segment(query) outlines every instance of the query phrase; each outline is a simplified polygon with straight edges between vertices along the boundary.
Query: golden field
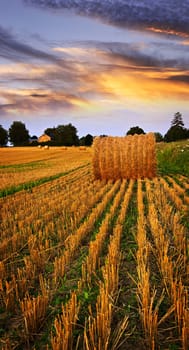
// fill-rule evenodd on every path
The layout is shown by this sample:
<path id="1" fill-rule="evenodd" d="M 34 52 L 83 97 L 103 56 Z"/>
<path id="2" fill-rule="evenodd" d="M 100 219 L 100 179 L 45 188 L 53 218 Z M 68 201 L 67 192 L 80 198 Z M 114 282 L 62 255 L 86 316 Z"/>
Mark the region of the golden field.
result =
<path id="1" fill-rule="evenodd" d="M 13 148 L 0 148 L 0 190 L 5 189 L 9 187 L 38 180 L 38 179 L 51 176 L 71 170 L 76 168 L 90 161 L 91 157 L 91 150 L 90 148 L 83 150 L 79 148 L 73 147 L 68 148 L 62 147 L 63 148 L 53 147 L 48 149 L 35 147 L 15 147 Z"/>
<path id="2" fill-rule="evenodd" d="M 81 149 L 72 147 L 67 149 L 55 148 L 44 149 L 32 148 L 18 148 L 0 149 L 1 196 L 0 201 L 1 212 L 0 229 L 0 349 L 5 350 L 13 349 L 92 350 L 114 350 L 118 349 L 155 350 L 189 349 L 189 305 L 188 297 L 189 275 L 189 227 L 188 223 L 189 205 L 189 178 L 180 174 L 161 176 L 151 179 L 95 180 L 92 168 L 92 148 Z M 26 189 L 22 184 L 29 184 Z"/>

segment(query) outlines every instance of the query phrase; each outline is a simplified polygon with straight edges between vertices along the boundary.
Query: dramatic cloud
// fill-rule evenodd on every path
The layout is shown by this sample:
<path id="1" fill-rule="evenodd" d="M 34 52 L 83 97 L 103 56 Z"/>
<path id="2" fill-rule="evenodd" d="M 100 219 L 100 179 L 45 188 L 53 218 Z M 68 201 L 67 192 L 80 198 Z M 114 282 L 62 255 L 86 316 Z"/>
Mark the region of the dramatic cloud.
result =
<path id="1" fill-rule="evenodd" d="M 30 95 L 31 97 L 40 98 L 45 98 L 49 95 L 45 94 L 42 94 L 34 93 Z"/>
<path id="2" fill-rule="evenodd" d="M 189 84 L 189 74 L 187 75 L 175 75 L 170 77 L 169 79 L 176 82 L 182 82 L 186 84 Z"/>
<path id="3" fill-rule="evenodd" d="M 32 59 L 39 60 L 56 63 L 60 63 L 57 57 L 53 54 L 44 52 L 38 49 L 36 49 L 29 45 L 21 42 L 14 37 L 9 31 L 5 29 L 0 26 L 0 57 L 14 61 L 20 62 L 24 61 L 23 62 L 27 59 L 32 60 Z"/>
<path id="4" fill-rule="evenodd" d="M 12 25 L 12 30 L 0 27 L 0 116 L 12 117 L 23 116 L 26 120 L 31 118 L 37 119 L 48 115 L 55 119 L 59 116 L 80 115 L 89 117 L 94 113 L 95 122 L 102 114 L 116 116 L 126 110 L 146 114 L 146 107 L 150 109 L 150 119 L 154 109 L 164 108 L 168 102 L 173 110 L 174 102 L 186 106 L 189 99 L 188 85 L 189 81 L 189 56 L 187 35 L 188 31 L 186 13 L 188 2 L 184 1 L 180 10 L 180 2 L 175 1 L 173 6 L 169 0 L 165 3 L 161 0 L 157 2 L 153 1 L 93 0 L 58 1 L 58 0 L 26 1 L 45 8 L 55 8 L 59 12 L 43 11 L 29 6 L 29 12 L 47 14 L 52 21 L 52 28 L 55 28 L 57 15 L 60 21 L 57 29 L 52 34 L 48 24 L 45 30 L 42 23 L 38 35 L 32 34 L 33 26 L 26 34 Z M 74 15 L 66 17 L 60 12 L 67 8 L 87 16 L 96 17 L 104 22 L 123 27 L 124 31 L 110 26 L 99 26 L 105 29 L 106 35 L 101 36 L 101 32 L 92 37 L 83 35 L 77 37 L 76 22 L 79 29 L 83 20 Z M 99 25 L 99 21 L 85 20 L 85 30 L 92 33 Z M 180 37 L 155 35 L 151 32 L 179 33 Z M 70 32 L 65 30 L 64 23 L 61 28 L 62 18 L 70 20 Z M 127 28 L 140 29 L 140 31 L 132 31 Z M 145 33 L 147 29 L 151 31 L 150 35 Z M 24 9 L 27 7 L 21 3 Z M 18 33 L 22 33 L 20 38 Z"/>
<path id="5" fill-rule="evenodd" d="M 73 94 L 68 94 L 58 91 L 48 91 L 44 92 L 36 91 L 28 90 L 8 90 L 4 92 L 0 90 L 1 99 L 8 102 L 0 104 L 0 114 L 6 114 L 11 113 L 15 114 L 18 112 L 25 114 L 30 114 L 31 112 L 40 113 L 45 113 L 48 111 L 59 111 L 62 109 L 73 109 L 79 106 L 84 106 L 89 104 L 84 98 L 80 98 Z"/>
<path id="6" fill-rule="evenodd" d="M 160 33 L 188 36 L 189 34 L 188 16 L 189 10 L 189 0 L 166 0 L 168 1 L 162 0 L 135 0 L 131 1 L 127 0 L 25 0 L 25 2 L 37 5 L 42 7 L 46 7 L 54 9 L 73 9 L 76 13 L 101 19 L 102 21 L 110 23 L 117 26 L 138 29 L 144 29 Z"/>
<path id="7" fill-rule="evenodd" d="M 176 58 L 170 58 L 160 52 L 164 52 L 165 47 L 163 43 L 134 44 L 130 43 L 112 42 L 87 41 L 83 42 L 72 43 L 73 46 L 53 47 L 51 51 L 56 52 L 58 56 L 55 61 L 50 62 L 46 57 L 38 63 L 28 60 L 28 63 L 20 62 L 0 65 L 0 94 L 1 98 L 0 105 L 0 115 L 21 113 L 26 114 L 34 113 L 41 114 L 48 112 L 61 112 L 63 109 L 70 110 L 82 109 L 99 106 L 105 102 L 107 106 L 117 105 L 119 101 L 123 106 L 127 101 L 161 99 L 165 97 L 187 100 L 189 96 L 187 82 L 188 84 L 188 75 L 187 71 L 188 63 L 187 47 L 177 43 L 181 49 L 181 54 Z M 171 42 L 169 49 L 171 53 L 176 49 Z M 66 63 L 62 65 L 57 64 L 57 60 Z M 17 39 L 17 47 L 20 45 Z M 15 90 L 15 83 L 18 87 Z"/>
<path id="8" fill-rule="evenodd" d="M 188 69 L 189 65 L 189 53 L 186 46 L 184 47 L 178 43 L 177 45 L 171 44 L 159 43 L 145 44 L 135 44 L 115 42 L 105 43 L 96 43 L 97 47 L 101 49 L 101 53 L 103 52 L 113 59 L 116 65 L 116 59 L 123 63 L 128 64 L 149 68 L 167 68 Z M 174 54 L 177 49 L 177 55 Z"/>

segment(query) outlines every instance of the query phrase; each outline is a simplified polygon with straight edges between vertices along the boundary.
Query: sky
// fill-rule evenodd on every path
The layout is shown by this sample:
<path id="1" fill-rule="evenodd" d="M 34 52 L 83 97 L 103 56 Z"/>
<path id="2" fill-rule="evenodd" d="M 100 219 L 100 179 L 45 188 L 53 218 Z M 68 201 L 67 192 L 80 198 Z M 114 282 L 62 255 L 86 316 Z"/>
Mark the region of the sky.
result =
<path id="1" fill-rule="evenodd" d="M 185 126 L 189 129 L 189 0 L 42 0 L 0 0 L 0 124 L 8 130 L 13 121 L 22 121 L 31 135 L 40 136 L 46 128 L 72 123 L 77 129 L 80 137 L 88 134 L 122 136 L 133 126 L 139 126 L 146 132 L 159 132 L 164 135 L 167 131 L 176 112 L 181 112 Z"/>

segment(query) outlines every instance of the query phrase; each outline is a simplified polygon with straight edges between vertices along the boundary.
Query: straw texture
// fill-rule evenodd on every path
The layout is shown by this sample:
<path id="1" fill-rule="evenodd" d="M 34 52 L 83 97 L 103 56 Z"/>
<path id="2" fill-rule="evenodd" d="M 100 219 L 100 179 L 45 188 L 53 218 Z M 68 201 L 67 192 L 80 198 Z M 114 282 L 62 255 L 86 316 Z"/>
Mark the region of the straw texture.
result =
<path id="1" fill-rule="evenodd" d="M 153 132 L 145 135 L 136 135 L 124 137 L 96 137 L 93 144 L 93 171 L 95 179 L 103 179 L 107 180 L 111 179 L 115 180 L 119 179 L 123 179 L 152 178 L 156 176 L 156 166 L 155 143 L 155 138 Z"/>

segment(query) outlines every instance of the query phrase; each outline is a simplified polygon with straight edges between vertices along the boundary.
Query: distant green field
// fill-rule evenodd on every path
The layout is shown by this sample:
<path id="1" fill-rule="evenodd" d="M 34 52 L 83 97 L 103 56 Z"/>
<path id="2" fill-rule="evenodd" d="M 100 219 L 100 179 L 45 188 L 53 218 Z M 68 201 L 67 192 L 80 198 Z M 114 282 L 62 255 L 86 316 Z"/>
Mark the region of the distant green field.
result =
<path id="1" fill-rule="evenodd" d="M 183 140 L 185 141 L 166 143 L 159 143 L 157 146 L 157 155 L 158 171 L 160 175 L 177 174 L 181 174 L 187 176 L 189 176 L 189 140 Z"/>

